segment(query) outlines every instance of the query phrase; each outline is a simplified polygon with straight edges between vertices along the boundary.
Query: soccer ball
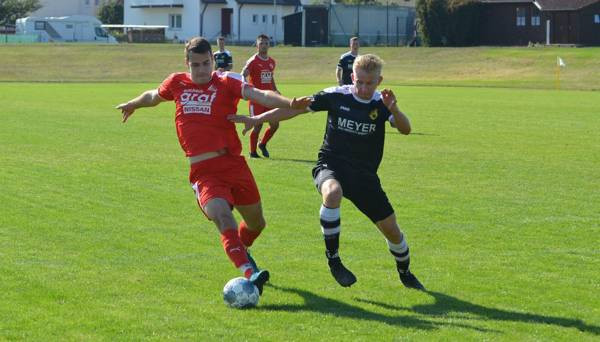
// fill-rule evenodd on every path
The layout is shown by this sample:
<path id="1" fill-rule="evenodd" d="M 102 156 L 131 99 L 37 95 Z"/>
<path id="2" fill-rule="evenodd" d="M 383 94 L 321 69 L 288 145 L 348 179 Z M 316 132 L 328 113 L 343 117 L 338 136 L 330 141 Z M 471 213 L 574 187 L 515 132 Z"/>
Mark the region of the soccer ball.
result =
<path id="1" fill-rule="evenodd" d="M 228 281 L 223 289 L 223 298 L 226 305 L 235 308 L 245 308 L 257 306 L 259 299 L 259 292 L 256 286 L 244 277 L 238 277 Z"/>

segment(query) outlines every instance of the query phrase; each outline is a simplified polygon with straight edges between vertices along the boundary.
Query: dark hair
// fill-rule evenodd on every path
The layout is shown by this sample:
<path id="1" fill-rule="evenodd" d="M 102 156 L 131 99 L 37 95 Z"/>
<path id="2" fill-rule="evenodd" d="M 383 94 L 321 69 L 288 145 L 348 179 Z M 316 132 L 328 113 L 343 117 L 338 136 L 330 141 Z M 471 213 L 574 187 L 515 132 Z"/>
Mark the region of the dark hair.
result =
<path id="1" fill-rule="evenodd" d="M 217 39 L 218 41 L 223 40 L 225 40 L 225 37 L 223 36 L 219 36 Z"/>
<path id="2" fill-rule="evenodd" d="M 263 34 L 259 34 L 261 35 L 258 35 L 256 40 L 258 41 L 259 40 L 263 39 L 270 40 L 270 39 L 267 35 Z"/>
<path id="3" fill-rule="evenodd" d="M 212 55 L 212 51 L 211 44 L 203 37 L 194 37 L 186 43 L 185 48 L 185 52 L 186 60 L 189 59 L 189 52 L 202 54 L 208 52 Z"/>

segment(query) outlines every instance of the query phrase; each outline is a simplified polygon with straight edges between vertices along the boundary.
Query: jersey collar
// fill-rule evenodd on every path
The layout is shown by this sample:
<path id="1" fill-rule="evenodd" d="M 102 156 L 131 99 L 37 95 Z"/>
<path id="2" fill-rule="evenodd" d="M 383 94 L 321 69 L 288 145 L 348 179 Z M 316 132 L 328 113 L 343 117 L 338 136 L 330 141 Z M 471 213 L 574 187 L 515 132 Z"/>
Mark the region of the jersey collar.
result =
<path id="1" fill-rule="evenodd" d="M 369 100 L 365 100 L 360 98 L 356 95 L 355 90 L 356 90 L 354 85 L 351 85 L 350 88 L 351 93 L 355 100 L 361 103 L 367 104 L 371 102 L 373 99 L 375 95 L 375 93 Z"/>

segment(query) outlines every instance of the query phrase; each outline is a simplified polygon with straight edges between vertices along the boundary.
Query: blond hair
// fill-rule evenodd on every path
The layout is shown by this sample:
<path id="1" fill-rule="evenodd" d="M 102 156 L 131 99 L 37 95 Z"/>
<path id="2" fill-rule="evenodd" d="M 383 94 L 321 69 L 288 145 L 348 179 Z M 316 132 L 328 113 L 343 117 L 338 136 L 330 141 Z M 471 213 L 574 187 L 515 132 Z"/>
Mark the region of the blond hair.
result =
<path id="1" fill-rule="evenodd" d="M 353 70 L 360 69 L 368 73 L 374 73 L 381 74 L 381 71 L 384 64 L 384 61 L 376 55 L 372 54 L 367 54 L 363 55 L 359 55 L 355 60 L 353 64 Z"/>

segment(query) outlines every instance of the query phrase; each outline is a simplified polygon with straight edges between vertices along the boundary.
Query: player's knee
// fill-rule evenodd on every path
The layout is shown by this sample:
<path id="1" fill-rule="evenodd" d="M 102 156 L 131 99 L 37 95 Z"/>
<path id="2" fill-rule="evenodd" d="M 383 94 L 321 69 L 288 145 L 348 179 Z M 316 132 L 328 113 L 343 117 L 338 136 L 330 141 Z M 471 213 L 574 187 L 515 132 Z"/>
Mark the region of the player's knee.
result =
<path id="1" fill-rule="evenodd" d="M 341 201 L 343 196 L 343 192 L 341 187 L 339 183 L 335 182 L 326 182 L 321 189 L 323 196 L 324 201 L 329 204 L 339 204 Z"/>
<path id="2" fill-rule="evenodd" d="M 203 208 L 208 218 L 210 219 L 221 229 L 236 227 L 235 220 L 231 212 L 229 205 L 226 201 L 215 200 L 211 200 Z"/>
<path id="3" fill-rule="evenodd" d="M 246 225 L 252 230 L 258 231 L 262 231 L 266 226 L 266 222 L 263 215 L 261 214 L 254 217 L 245 219 Z"/>

